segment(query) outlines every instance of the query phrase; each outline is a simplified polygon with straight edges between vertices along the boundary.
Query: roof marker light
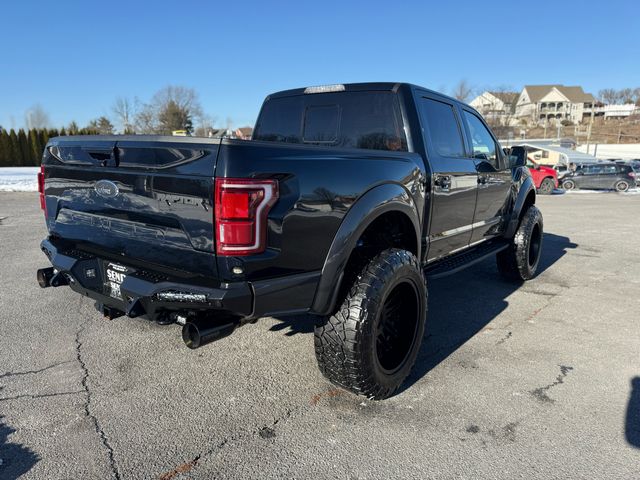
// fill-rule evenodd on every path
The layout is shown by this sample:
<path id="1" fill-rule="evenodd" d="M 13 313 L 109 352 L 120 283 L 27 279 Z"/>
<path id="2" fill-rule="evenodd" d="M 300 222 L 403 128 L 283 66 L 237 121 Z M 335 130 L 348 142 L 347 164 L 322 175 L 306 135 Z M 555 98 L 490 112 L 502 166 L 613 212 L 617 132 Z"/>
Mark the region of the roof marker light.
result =
<path id="1" fill-rule="evenodd" d="M 308 87 L 304 89 L 304 94 L 326 93 L 333 92 L 340 92 L 345 91 L 345 86 L 341 84 L 334 84 L 332 85 L 325 85 Z"/>

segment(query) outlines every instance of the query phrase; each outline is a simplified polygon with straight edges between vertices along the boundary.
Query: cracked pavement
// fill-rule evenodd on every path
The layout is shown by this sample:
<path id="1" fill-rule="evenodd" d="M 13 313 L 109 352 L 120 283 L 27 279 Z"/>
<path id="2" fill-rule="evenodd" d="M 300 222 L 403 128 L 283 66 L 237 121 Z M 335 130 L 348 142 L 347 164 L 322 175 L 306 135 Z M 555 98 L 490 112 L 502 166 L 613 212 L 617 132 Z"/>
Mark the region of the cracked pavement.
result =
<path id="1" fill-rule="evenodd" d="M 546 229 L 541 275 L 519 288 L 499 279 L 493 261 L 486 261 L 461 273 L 430 284 L 428 326 L 416 367 L 402 391 L 390 400 L 375 403 L 328 385 L 317 369 L 313 352 L 312 321 L 303 316 L 259 321 L 216 343 L 191 352 L 182 343 L 178 326 L 158 326 L 141 319 L 101 320 L 91 301 L 63 288 L 41 290 L 35 280 L 35 270 L 48 265 L 38 246 L 46 233 L 36 194 L 2 193 L 0 208 L 0 364 L 0 479 L 112 478 L 116 479 L 249 478 L 587 478 L 636 479 L 640 470 L 640 400 L 631 401 L 633 379 L 640 376 L 640 327 L 638 323 L 640 272 L 638 249 L 640 196 L 609 194 L 562 195 L 538 198 Z"/>

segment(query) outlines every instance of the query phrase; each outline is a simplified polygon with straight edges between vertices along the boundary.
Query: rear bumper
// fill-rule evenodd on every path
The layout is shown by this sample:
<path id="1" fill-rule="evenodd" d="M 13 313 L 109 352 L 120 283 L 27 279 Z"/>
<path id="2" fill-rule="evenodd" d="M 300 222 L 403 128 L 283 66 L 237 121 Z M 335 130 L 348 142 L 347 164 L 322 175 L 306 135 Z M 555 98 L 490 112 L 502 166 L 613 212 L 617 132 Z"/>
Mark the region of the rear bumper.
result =
<path id="1" fill-rule="evenodd" d="M 126 276 L 120 287 L 122 300 L 109 296 L 104 285 L 104 265 L 107 260 L 79 250 L 62 249 L 47 238 L 41 242 L 41 248 L 52 264 L 53 268 L 64 275 L 71 289 L 92 299 L 105 306 L 118 310 L 131 317 L 143 316 L 152 319 L 167 312 L 215 311 L 248 320 L 270 315 L 308 311 L 312 303 L 321 272 L 305 273 L 256 282 L 224 282 L 214 287 L 194 284 L 162 274 L 137 268 L 135 272 Z"/>

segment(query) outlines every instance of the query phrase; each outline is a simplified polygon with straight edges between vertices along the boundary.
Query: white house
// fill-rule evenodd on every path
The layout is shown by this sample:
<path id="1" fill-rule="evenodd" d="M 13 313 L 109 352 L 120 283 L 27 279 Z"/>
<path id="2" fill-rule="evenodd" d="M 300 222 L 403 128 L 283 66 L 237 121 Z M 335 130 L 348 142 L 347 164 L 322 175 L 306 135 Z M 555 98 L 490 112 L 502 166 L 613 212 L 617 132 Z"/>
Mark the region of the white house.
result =
<path id="1" fill-rule="evenodd" d="M 470 102 L 470 105 L 476 109 L 480 113 L 490 122 L 496 122 L 503 125 L 510 124 L 514 113 L 514 103 L 518 96 L 518 92 L 507 92 L 485 91 Z"/>
<path id="2" fill-rule="evenodd" d="M 580 86 L 566 86 L 557 84 L 555 85 L 528 85 L 524 87 L 515 104 L 515 116 L 519 119 L 535 123 L 550 121 L 556 122 L 567 120 L 577 123 L 582 122 L 584 117 L 590 115 L 596 99 L 589 93 L 585 93 Z"/>
<path id="3" fill-rule="evenodd" d="M 610 104 L 596 110 L 596 114 L 600 109 L 604 114 L 605 119 L 614 118 L 624 118 L 628 117 L 632 115 L 636 115 L 640 114 L 640 107 L 637 107 L 635 104 L 632 103 L 628 104 Z"/>

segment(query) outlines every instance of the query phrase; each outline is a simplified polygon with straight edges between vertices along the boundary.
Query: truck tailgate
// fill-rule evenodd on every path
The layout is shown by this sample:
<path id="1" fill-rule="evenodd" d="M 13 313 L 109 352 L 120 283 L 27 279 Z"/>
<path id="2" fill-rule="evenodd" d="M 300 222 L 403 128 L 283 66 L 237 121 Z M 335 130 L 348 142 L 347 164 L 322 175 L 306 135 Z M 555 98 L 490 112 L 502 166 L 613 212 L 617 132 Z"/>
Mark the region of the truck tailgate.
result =
<path id="1" fill-rule="evenodd" d="M 82 250 L 104 254 L 112 259 L 122 257 L 122 263 L 136 264 L 160 271 L 168 269 L 175 275 L 199 275 L 215 281 L 217 277 L 213 224 L 213 199 L 214 175 L 219 145 L 219 140 L 167 137 L 142 137 L 88 136 L 84 137 L 58 137 L 50 141 L 44 155 L 46 217 L 50 235 Z"/>

